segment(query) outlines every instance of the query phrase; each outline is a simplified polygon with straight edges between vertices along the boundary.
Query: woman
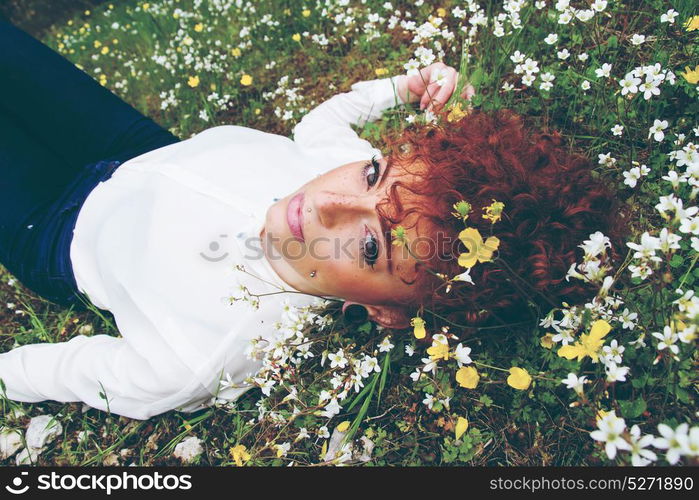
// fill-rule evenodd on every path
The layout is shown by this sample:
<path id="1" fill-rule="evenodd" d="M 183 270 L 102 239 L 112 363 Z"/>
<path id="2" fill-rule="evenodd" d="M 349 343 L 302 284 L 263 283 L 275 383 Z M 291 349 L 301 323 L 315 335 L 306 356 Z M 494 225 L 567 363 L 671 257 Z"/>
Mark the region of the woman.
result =
<path id="1" fill-rule="evenodd" d="M 294 129 L 294 140 L 243 127 L 217 126 L 182 142 L 134 110 L 51 50 L 7 23 L 0 23 L 3 69 L 0 155 L 6 208 L 0 216 L 0 259 L 28 288 L 57 303 L 77 306 L 84 300 L 112 313 L 122 338 L 100 335 L 75 337 L 64 343 L 26 345 L 0 355 L 0 374 L 8 398 L 21 401 L 82 401 L 97 408 L 140 420 L 173 409 L 192 411 L 206 407 L 216 398 L 233 400 L 250 387 L 244 382 L 260 365 L 245 354 L 253 337 L 271 338 L 285 299 L 294 305 L 308 305 L 318 296 L 342 298 L 345 311 L 362 307 L 370 319 L 387 328 L 406 328 L 417 311 L 437 324 L 476 324 L 508 310 L 515 316 L 527 294 L 502 269 L 474 267 L 469 277 L 445 289 L 444 278 L 462 273 L 456 258 L 465 250 L 457 238 L 465 221 L 450 214 L 458 201 L 467 199 L 475 210 L 497 199 L 506 204 L 501 226 L 471 216 L 471 226 L 498 233 L 501 253 L 515 270 L 533 278 L 536 291 L 574 298 L 590 291 L 563 281 L 566 269 L 575 259 L 575 245 L 596 230 L 613 230 L 612 196 L 591 180 L 582 160 L 565 154 L 555 137 L 540 135 L 533 143 L 517 118 L 507 114 L 490 117 L 477 113 L 446 127 L 419 127 L 396 140 L 393 154 L 384 157 L 350 127 L 379 117 L 386 108 L 411 101 L 440 108 L 455 89 L 456 71 L 439 63 L 422 70 L 422 74 L 362 82 L 313 109 Z M 392 245 L 391 230 L 411 245 Z M 442 71 L 442 85 L 430 81 Z M 555 185 L 566 177 L 573 185 Z M 232 381 L 221 389 L 220 380 Z"/>

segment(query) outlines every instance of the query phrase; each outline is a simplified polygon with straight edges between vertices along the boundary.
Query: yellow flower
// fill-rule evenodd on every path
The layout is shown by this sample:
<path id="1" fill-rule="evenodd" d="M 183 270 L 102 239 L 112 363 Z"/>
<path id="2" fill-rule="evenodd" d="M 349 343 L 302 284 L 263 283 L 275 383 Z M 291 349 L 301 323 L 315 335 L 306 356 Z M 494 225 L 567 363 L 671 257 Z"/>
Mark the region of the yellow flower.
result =
<path id="1" fill-rule="evenodd" d="M 507 379 L 507 383 L 512 387 L 519 390 L 524 390 L 528 389 L 531 383 L 532 379 L 526 370 L 518 367 L 514 367 L 510 368 L 510 374 Z"/>
<path id="2" fill-rule="evenodd" d="M 244 462 L 249 460 L 251 457 L 247 451 L 245 445 L 240 444 L 230 448 L 230 453 L 237 466 L 242 466 Z"/>
<path id="3" fill-rule="evenodd" d="M 149 3 L 143 3 L 142 6 L 142 10 L 144 10 L 145 11 L 149 9 L 150 5 Z"/>
<path id="4" fill-rule="evenodd" d="M 308 9 L 304 9 L 302 12 L 303 17 L 309 17 L 311 15 L 311 11 Z"/>
<path id="5" fill-rule="evenodd" d="M 203 25 L 202 23 L 198 23 L 194 26 L 194 30 L 197 32 L 202 32 L 203 30 Z"/>
<path id="6" fill-rule="evenodd" d="M 689 18 L 684 24 L 686 31 L 694 31 L 699 29 L 699 15 Z"/>
<path id="7" fill-rule="evenodd" d="M 448 360 L 450 355 L 449 351 L 449 347 L 448 343 L 437 342 L 427 349 L 427 353 L 433 361 L 439 359 Z"/>
<path id="8" fill-rule="evenodd" d="M 118 44 L 119 42 L 119 40 L 115 38 L 112 41 L 113 44 Z"/>
<path id="9" fill-rule="evenodd" d="M 198 86 L 200 82 L 200 80 L 198 76 L 190 76 L 187 82 L 189 86 L 193 88 Z"/>
<path id="10" fill-rule="evenodd" d="M 452 212 L 452 215 L 458 218 L 460 218 L 465 222 L 468 217 L 471 210 L 471 204 L 463 200 L 460 201 L 452 205 L 455 211 L 456 212 Z"/>
<path id="11" fill-rule="evenodd" d="M 456 380 L 462 388 L 475 389 L 479 381 L 480 377 L 477 371 L 474 367 L 469 366 L 467 367 L 463 367 L 458 370 L 456 374 Z"/>
<path id="12" fill-rule="evenodd" d="M 407 241 L 404 227 L 399 225 L 395 229 L 391 229 L 392 245 L 401 246 L 407 244 Z"/>
<path id="13" fill-rule="evenodd" d="M 105 86 L 107 82 L 107 78 L 106 75 L 102 74 L 100 74 L 99 79 L 99 83 L 103 86 Z"/>
<path id="14" fill-rule="evenodd" d="M 103 46 L 101 50 L 101 54 L 106 55 L 109 51 L 109 47 L 107 46 Z"/>
<path id="15" fill-rule="evenodd" d="M 463 417 L 458 417 L 457 422 L 455 428 L 455 436 L 457 440 L 461 437 L 468 428 L 469 423 L 467 419 Z"/>
<path id="16" fill-rule="evenodd" d="M 447 122 L 455 122 L 460 120 L 468 114 L 462 109 L 462 102 L 458 102 L 450 107 L 450 110 L 447 116 Z"/>
<path id="17" fill-rule="evenodd" d="M 338 432 L 345 432 L 349 429 L 350 425 L 350 421 L 343 421 L 336 428 Z"/>
<path id="18" fill-rule="evenodd" d="M 241 49 L 237 47 L 236 47 L 232 49 L 231 50 L 231 54 L 236 58 L 241 56 Z"/>
<path id="19" fill-rule="evenodd" d="M 296 33 L 291 36 L 292 40 L 296 42 L 300 42 L 301 38 L 301 35 L 298 33 Z"/>
<path id="20" fill-rule="evenodd" d="M 493 253 L 498 248 L 500 240 L 497 237 L 491 236 L 484 242 L 478 230 L 474 228 L 467 228 L 459 233 L 459 238 L 469 251 L 468 253 L 461 253 L 458 259 L 458 264 L 463 267 L 470 268 L 474 266 L 477 262 L 487 262 L 491 261 Z"/>
<path id="21" fill-rule="evenodd" d="M 685 73 L 680 73 L 685 79 L 685 80 L 691 84 L 697 84 L 699 81 L 699 64 L 692 70 L 689 66 L 685 67 Z"/>
<path id="22" fill-rule="evenodd" d="M 247 74 L 243 74 L 240 81 L 241 85 L 248 86 L 252 84 L 253 80 L 252 76 L 251 76 Z"/>
<path id="23" fill-rule="evenodd" d="M 194 40 L 191 37 L 187 36 L 183 39 L 183 44 L 188 45 L 188 46 L 192 45 Z"/>
<path id="24" fill-rule="evenodd" d="M 387 74 L 388 72 L 389 71 L 385 68 L 376 68 L 375 71 L 376 76 L 382 76 Z"/>
<path id="25" fill-rule="evenodd" d="M 283 13 L 288 16 L 291 15 L 291 10 L 289 8 L 285 8 L 287 9 L 284 9 Z"/>
<path id="26" fill-rule="evenodd" d="M 540 345 L 545 348 L 547 349 L 551 349 L 554 344 L 552 339 L 553 337 L 552 333 L 548 333 L 546 334 L 540 338 Z"/>
<path id="27" fill-rule="evenodd" d="M 440 7 L 441 8 L 438 8 L 436 12 L 439 17 L 445 17 L 446 15 L 446 11 L 444 8 Z"/>
<path id="28" fill-rule="evenodd" d="M 417 339 L 421 339 L 426 336 L 425 323 L 423 319 L 419 317 L 415 317 L 411 319 L 411 324 L 414 328 L 413 334 Z"/>
<path id="29" fill-rule="evenodd" d="M 217 87 L 215 83 L 211 83 L 213 84 L 210 84 L 210 90 L 212 91 L 216 91 Z"/>
<path id="30" fill-rule="evenodd" d="M 89 16 L 91 12 L 89 11 L 91 10 L 85 10 L 84 13 L 86 16 Z"/>
<path id="31" fill-rule="evenodd" d="M 611 331 L 611 326 L 604 320 L 598 320 L 593 323 L 589 334 L 585 334 L 581 335 L 581 339 L 572 345 L 569 344 L 561 347 L 558 351 L 558 355 L 567 359 L 572 359 L 577 357 L 577 361 L 581 361 L 585 356 L 590 356 L 593 361 L 597 362 L 598 358 L 598 354 L 601 349 L 604 342 L 604 337 Z"/>
<path id="32" fill-rule="evenodd" d="M 499 220 L 501 216 L 504 207 L 504 203 L 497 201 L 493 199 L 493 203 L 485 208 L 486 212 L 483 216 L 483 218 L 489 219 L 493 224 Z"/>
<path id="33" fill-rule="evenodd" d="M 100 41 L 96 40 L 95 40 L 93 44 L 94 46 L 94 48 L 98 48 L 102 45 Z"/>
<path id="34" fill-rule="evenodd" d="M 261 112 L 260 108 L 256 108 L 254 111 L 255 115 L 257 115 L 261 114 Z"/>

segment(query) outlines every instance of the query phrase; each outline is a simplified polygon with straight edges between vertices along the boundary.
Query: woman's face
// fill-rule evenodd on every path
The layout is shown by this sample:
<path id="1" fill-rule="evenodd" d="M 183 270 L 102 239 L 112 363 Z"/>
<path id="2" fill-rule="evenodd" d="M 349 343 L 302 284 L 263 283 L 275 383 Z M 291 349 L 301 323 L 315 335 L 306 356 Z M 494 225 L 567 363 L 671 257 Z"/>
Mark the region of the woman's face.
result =
<path id="1" fill-rule="evenodd" d="M 271 206 L 267 212 L 265 226 L 261 234 L 265 253 L 271 265 L 283 280 L 298 290 L 306 293 L 336 297 L 366 305 L 403 304 L 412 297 L 415 288 L 400 279 L 410 280 L 414 277 L 416 261 L 404 248 L 391 245 L 390 228 L 387 222 L 382 220 L 377 210 L 380 201 L 384 200 L 391 185 L 400 177 L 405 181 L 408 174 L 397 165 L 388 166 L 387 159 L 360 161 L 340 166 L 314 179 Z M 420 227 L 410 229 L 410 218 L 406 218 L 406 238 L 414 240 Z"/>

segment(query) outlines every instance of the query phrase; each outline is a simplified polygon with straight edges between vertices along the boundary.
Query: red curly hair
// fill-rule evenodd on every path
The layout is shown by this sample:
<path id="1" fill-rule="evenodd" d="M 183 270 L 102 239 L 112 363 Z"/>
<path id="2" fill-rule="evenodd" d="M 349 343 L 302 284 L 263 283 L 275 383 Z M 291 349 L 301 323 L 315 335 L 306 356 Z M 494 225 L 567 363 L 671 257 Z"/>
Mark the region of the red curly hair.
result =
<path id="1" fill-rule="evenodd" d="M 583 156 L 567 151 L 559 134 L 538 132 L 526 126 L 521 117 L 506 109 L 490 114 L 478 110 L 453 124 L 443 119 L 434 124 L 409 127 L 396 139 L 388 139 L 389 161 L 415 176 L 409 181 L 396 181 L 378 208 L 394 228 L 414 212 L 417 216 L 415 224 L 423 217 L 437 230 L 456 237 L 465 225 L 479 230 L 484 240 L 492 233 L 501 241 L 492 262 L 478 263 L 470 270 L 475 285 L 458 281 L 448 293 L 443 281 L 418 263 L 415 285 L 419 291 L 409 313 L 414 316 L 420 306 L 433 329 L 446 324 L 481 325 L 495 319 L 507 323 L 523 321 L 534 313 L 527 303 L 533 303 L 544 314 L 564 301 L 575 303 L 590 299 L 600 287 L 576 279 L 564 280 L 571 263 L 582 261 L 583 251 L 578 246 L 597 230 L 610 238 L 612 246 L 606 254 L 618 262 L 623 248 L 622 237 L 625 232 L 616 198 L 606 186 L 592 177 L 590 161 Z M 457 263 L 459 254 L 468 250 L 460 243 L 438 251 L 427 265 L 431 270 L 452 277 L 466 270 Z M 481 216 L 494 199 L 504 203 L 502 218 L 494 224 Z M 453 205 L 461 200 L 469 202 L 472 208 L 466 223 L 453 215 Z M 400 198 L 403 189 L 430 201 L 406 209 Z"/>

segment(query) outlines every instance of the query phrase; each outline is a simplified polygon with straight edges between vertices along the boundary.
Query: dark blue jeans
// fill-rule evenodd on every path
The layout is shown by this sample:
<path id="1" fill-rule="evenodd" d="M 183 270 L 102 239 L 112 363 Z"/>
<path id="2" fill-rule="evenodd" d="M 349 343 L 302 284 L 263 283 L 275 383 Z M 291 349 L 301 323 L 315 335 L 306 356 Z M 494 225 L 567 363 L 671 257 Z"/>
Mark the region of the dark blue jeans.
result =
<path id="1" fill-rule="evenodd" d="M 179 139 L 133 108 L 64 58 L 24 32 L 0 19 L 0 263 L 28 288 L 47 299 L 61 305 L 84 308 L 85 297 L 77 291 L 69 254 L 70 243 L 78 212 L 88 194 L 100 181 L 108 178 L 119 164 L 146 152 L 174 143 Z"/>

